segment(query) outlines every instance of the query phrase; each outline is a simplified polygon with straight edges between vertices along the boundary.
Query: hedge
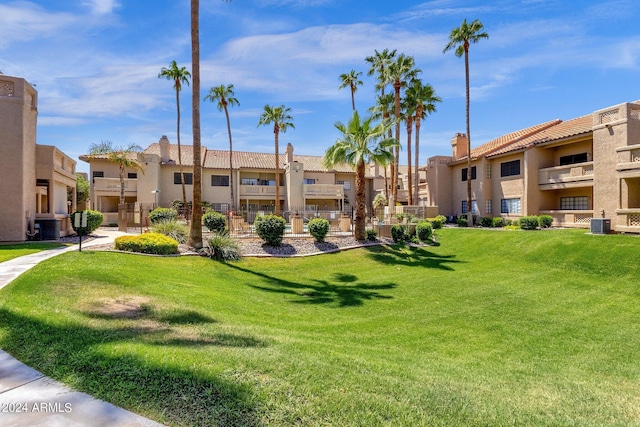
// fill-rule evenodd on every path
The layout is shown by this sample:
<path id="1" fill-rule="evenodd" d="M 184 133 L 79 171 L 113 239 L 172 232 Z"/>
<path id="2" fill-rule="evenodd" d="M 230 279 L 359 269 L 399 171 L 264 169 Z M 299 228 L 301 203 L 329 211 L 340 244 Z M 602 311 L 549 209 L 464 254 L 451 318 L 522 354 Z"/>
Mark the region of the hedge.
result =
<path id="1" fill-rule="evenodd" d="M 218 233 L 223 233 L 226 227 L 226 217 L 222 214 L 212 210 L 208 210 L 202 217 L 202 222 L 211 232 Z"/>
<path id="2" fill-rule="evenodd" d="M 284 235 L 286 224 L 285 219 L 279 216 L 273 215 L 258 216 L 254 223 L 255 229 L 259 237 L 267 244 L 273 246 L 280 246 L 282 242 Z"/>
<path id="3" fill-rule="evenodd" d="M 309 221 L 308 226 L 309 233 L 314 237 L 317 242 L 324 242 L 324 240 L 329 231 L 330 227 L 330 223 L 327 219 L 318 217 L 319 218 L 314 218 Z"/>
<path id="4" fill-rule="evenodd" d="M 178 254 L 178 242 L 175 240 L 169 237 L 159 233 L 146 233 L 136 236 L 121 236 L 115 239 L 115 249 L 125 251 L 159 255 L 174 254 Z"/>
<path id="5" fill-rule="evenodd" d="M 87 214 L 87 227 L 75 227 L 75 216 L 80 215 L 83 211 L 77 211 L 72 213 L 70 218 L 72 227 L 77 234 L 87 235 L 91 233 L 97 229 L 103 223 L 104 217 L 102 213 L 98 211 L 92 210 L 84 210 Z"/>
<path id="6" fill-rule="evenodd" d="M 177 213 L 174 209 L 170 208 L 166 208 L 158 207 L 150 212 L 148 216 L 150 224 L 154 224 L 158 222 L 176 220 L 177 218 Z"/>

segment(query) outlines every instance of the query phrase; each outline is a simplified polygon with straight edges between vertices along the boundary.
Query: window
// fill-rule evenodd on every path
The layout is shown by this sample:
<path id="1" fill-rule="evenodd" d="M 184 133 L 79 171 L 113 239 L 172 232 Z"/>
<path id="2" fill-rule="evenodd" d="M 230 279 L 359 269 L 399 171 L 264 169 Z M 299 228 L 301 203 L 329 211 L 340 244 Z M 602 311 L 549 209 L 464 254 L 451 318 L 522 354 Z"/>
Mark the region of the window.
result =
<path id="1" fill-rule="evenodd" d="M 217 186 L 228 187 L 229 185 L 229 176 L 223 175 L 212 175 L 211 178 L 211 186 Z"/>
<path id="2" fill-rule="evenodd" d="M 486 214 L 491 214 L 492 212 L 492 200 L 486 200 L 485 211 Z"/>
<path id="3" fill-rule="evenodd" d="M 345 191 L 349 191 L 351 188 L 351 182 L 349 181 L 336 180 L 336 184 L 341 185 L 343 185 L 343 187 Z M 398 187 L 399 189 L 399 186 Z"/>
<path id="4" fill-rule="evenodd" d="M 241 181 L 241 185 L 258 185 L 258 179 L 252 178 L 242 178 Z"/>
<path id="5" fill-rule="evenodd" d="M 133 172 L 134 173 L 129 172 L 127 176 L 128 179 L 137 179 L 137 173 Z"/>
<path id="6" fill-rule="evenodd" d="M 184 181 L 185 185 L 192 185 L 193 183 L 193 174 L 191 173 L 183 173 L 184 177 Z M 180 185 L 181 184 L 180 173 L 178 172 L 174 172 L 174 184 Z"/>
<path id="7" fill-rule="evenodd" d="M 501 199 L 501 213 L 506 214 L 521 213 L 521 198 L 514 198 L 510 199 Z"/>
<path id="8" fill-rule="evenodd" d="M 478 215 L 479 213 L 477 202 L 476 200 L 472 201 L 472 214 Z M 466 214 L 468 212 L 467 205 L 467 201 L 462 201 L 462 214 Z"/>
<path id="9" fill-rule="evenodd" d="M 485 178 L 487 179 L 491 179 L 491 165 L 489 164 L 487 164 L 485 168 Z"/>
<path id="10" fill-rule="evenodd" d="M 92 178 L 93 183 L 95 183 L 95 178 L 103 178 L 104 176 L 104 172 L 102 171 L 93 171 L 92 176 L 93 180 Z"/>
<path id="11" fill-rule="evenodd" d="M 467 168 L 463 168 L 462 171 L 462 181 L 467 181 L 467 177 L 468 173 L 467 174 L 468 169 Z M 471 169 L 471 179 L 474 180 L 476 179 L 476 166 L 472 166 Z"/>
<path id="12" fill-rule="evenodd" d="M 315 179 L 305 178 L 304 180 L 304 184 L 310 184 L 312 185 L 316 183 L 316 180 Z"/>
<path id="13" fill-rule="evenodd" d="M 513 161 L 501 163 L 501 177 L 504 177 L 518 175 L 520 174 L 520 160 L 515 160 Z"/>
<path id="14" fill-rule="evenodd" d="M 574 197 L 560 197 L 560 210 L 589 210 L 589 201 L 587 196 L 576 196 Z"/>
<path id="15" fill-rule="evenodd" d="M 567 165 L 586 162 L 588 161 L 588 153 L 584 152 L 586 153 L 581 153 L 577 154 L 564 156 L 560 157 L 560 165 Z"/>

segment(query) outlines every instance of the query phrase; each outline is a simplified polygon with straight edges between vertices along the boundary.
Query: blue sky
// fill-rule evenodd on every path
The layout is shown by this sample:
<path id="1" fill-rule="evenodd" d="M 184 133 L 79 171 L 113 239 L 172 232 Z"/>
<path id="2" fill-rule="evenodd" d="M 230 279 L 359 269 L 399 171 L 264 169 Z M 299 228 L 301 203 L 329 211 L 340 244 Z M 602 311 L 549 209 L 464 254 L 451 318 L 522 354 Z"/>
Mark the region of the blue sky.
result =
<path id="1" fill-rule="evenodd" d="M 442 54 L 451 30 L 464 20 L 480 19 L 490 37 L 471 47 L 471 138 L 474 147 L 509 132 L 556 118 L 571 119 L 611 105 L 640 99 L 640 8 L 635 0 L 570 1 L 558 0 L 511 0 L 489 1 L 449 0 L 418 1 L 340 0 L 236 0 L 228 4 L 219 0 L 201 0 L 201 55 L 202 99 L 215 84 L 234 84 L 240 105 L 230 111 L 235 150 L 272 152 L 274 138 L 270 128 L 256 126 L 264 104 L 290 106 L 296 128 L 281 136 L 282 147 L 291 141 L 297 154 L 321 155 L 339 136 L 332 124 L 351 117 L 350 93 L 347 89 L 339 90 L 339 74 L 362 70 L 364 83 L 356 94 L 356 107 L 363 114 L 374 102 L 374 81 L 366 75 L 365 57 L 386 48 L 414 56 L 423 81 L 432 85 L 443 101 L 422 126 L 420 160 L 422 165 L 430 155 L 450 154 L 450 139 L 455 133 L 465 131 L 464 61 L 452 53 Z M 146 147 L 165 134 L 176 142 L 175 94 L 169 81 L 156 78 L 161 68 L 174 60 L 190 69 L 189 0 L 58 0 L 12 1 L 0 0 L 0 72 L 25 78 L 36 86 L 39 96 L 38 143 L 57 146 L 73 158 L 86 152 L 90 144 L 109 139 L 119 146 L 133 143 Z M 202 103 L 202 142 L 209 148 L 228 149 L 225 119 L 212 103 Z M 191 87 L 185 87 L 181 95 L 183 144 L 191 144 Z M 78 171 L 88 171 L 88 165 L 79 160 Z"/>

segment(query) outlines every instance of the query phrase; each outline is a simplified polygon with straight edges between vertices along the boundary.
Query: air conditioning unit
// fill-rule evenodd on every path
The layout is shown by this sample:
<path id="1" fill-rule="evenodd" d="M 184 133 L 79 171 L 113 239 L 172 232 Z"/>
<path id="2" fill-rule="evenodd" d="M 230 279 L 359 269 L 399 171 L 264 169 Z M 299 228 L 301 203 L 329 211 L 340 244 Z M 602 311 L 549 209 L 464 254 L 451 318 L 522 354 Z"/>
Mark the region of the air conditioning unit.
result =
<path id="1" fill-rule="evenodd" d="M 592 234 L 606 234 L 610 233 L 611 227 L 611 220 L 603 218 L 592 218 L 590 222 L 590 230 Z"/>

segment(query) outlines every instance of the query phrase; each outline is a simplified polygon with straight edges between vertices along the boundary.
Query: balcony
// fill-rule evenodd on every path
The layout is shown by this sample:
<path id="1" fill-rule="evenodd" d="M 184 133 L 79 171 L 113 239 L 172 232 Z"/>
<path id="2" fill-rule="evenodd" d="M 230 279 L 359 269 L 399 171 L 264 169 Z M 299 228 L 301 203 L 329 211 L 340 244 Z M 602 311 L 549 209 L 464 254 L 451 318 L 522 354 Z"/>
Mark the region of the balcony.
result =
<path id="1" fill-rule="evenodd" d="M 540 169 L 538 173 L 539 190 L 552 190 L 568 188 L 584 187 L 593 186 L 593 162 L 585 162 L 583 163 L 566 165 Z"/>
<path id="2" fill-rule="evenodd" d="M 260 185 L 239 185 L 239 197 L 244 198 L 269 199 L 275 199 L 276 186 Z M 286 187 L 280 185 L 280 198 L 282 199 L 286 194 Z"/>
<path id="3" fill-rule="evenodd" d="M 628 177 L 635 177 L 640 176 L 640 145 L 633 145 L 631 146 L 621 147 L 616 149 L 617 155 L 617 159 L 616 170 L 624 175 Z"/>
<path id="4" fill-rule="evenodd" d="M 120 178 L 94 178 L 94 185 L 93 190 L 97 195 L 108 196 L 112 195 L 115 196 L 120 196 Z M 137 194 L 137 179 L 124 179 L 125 190 L 125 194 L 129 196 Z"/>
<path id="5" fill-rule="evenodd" d="M 559 227 L 578 228 L 589 228 L 591 219 L 593 218 L 593 210 L 541 210 L 539 215 L 549 215 L 553 217 L 553 226 Z"/>
<path id="6" fill-rule="evenodd" d="M 342 199 L 344 196 L 344 186 L 341 184 L 303 184 L 303 190 L 305 199 Z"/>
<path id="7" fill-rule="evenodd" d="M 640 233 L 640 208 L 631 208 L 627 209 L 617 209 L 616 212 L 617 218 L 617 222 L 615 228 L 616 232 L 627 232 Z"/>

